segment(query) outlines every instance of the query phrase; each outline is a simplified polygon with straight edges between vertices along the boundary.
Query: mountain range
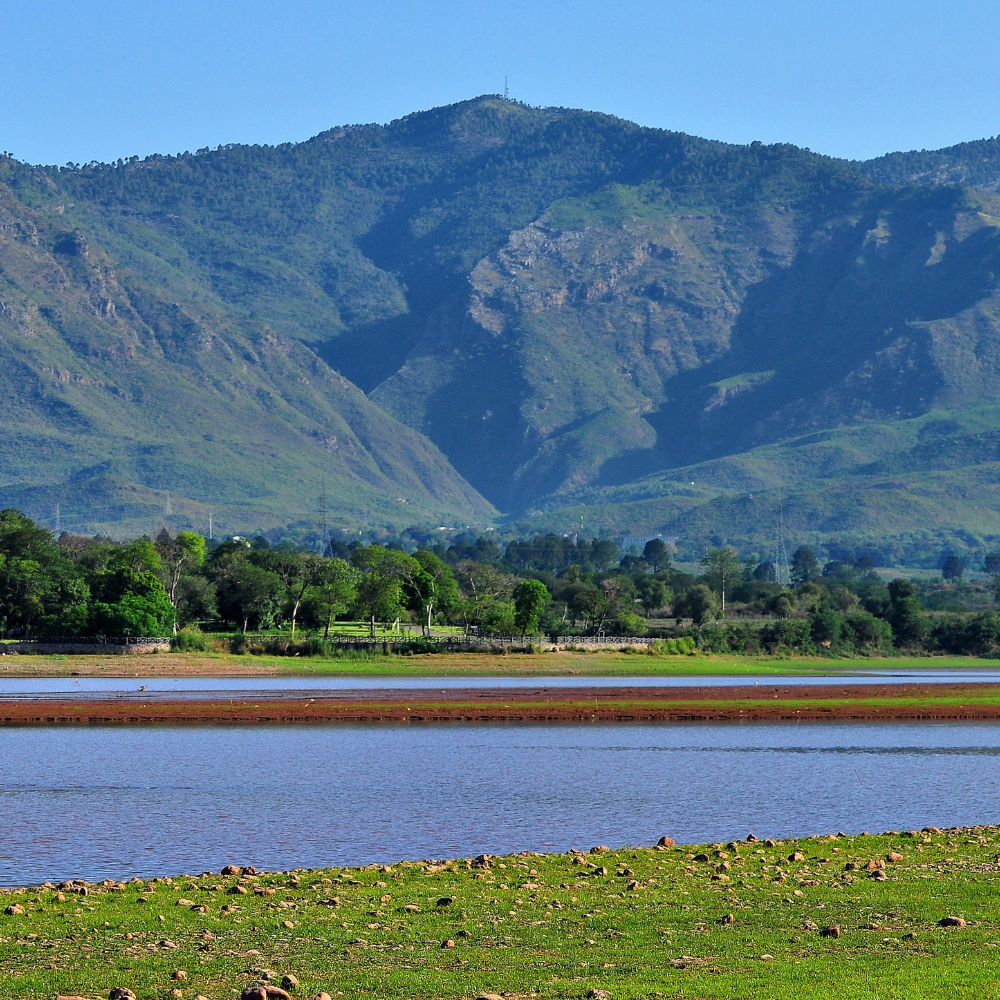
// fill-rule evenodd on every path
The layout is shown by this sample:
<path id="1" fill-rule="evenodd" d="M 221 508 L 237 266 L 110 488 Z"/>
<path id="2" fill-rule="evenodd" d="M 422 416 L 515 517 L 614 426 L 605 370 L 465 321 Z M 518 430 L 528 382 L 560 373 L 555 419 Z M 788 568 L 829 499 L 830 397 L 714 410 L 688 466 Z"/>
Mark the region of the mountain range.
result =
<path id="1" fill-rule="evenodd" d="M 0 159 L 0 500 L 68 530 L 125 534 L 167 525 L 227 531 L 327 523 L 346 532 L 435 526 L 670 535 L 692 554 L 724 540 L 764 556 L 788 540 L 890 561 L 934 562 L 944 550 L 972 553 L 1000 540 L 1000 139 L 849 163 L 785 144 L 738 146 L 640 126 L 610 116 L 484 97 L 382 124 L 334 128 L 302 143 L 210 149 L 56 168 Z"/>

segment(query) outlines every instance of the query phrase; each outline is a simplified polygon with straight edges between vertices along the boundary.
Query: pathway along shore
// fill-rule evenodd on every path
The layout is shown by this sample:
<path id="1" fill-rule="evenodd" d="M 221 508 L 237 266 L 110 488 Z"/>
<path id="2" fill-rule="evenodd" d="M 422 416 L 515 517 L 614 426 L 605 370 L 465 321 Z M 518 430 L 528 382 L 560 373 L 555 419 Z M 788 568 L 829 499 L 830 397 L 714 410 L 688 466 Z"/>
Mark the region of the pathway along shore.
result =
<path id="1" fill-rule="evenodd" d="M 760 685 L 733 687 L 643 688 L 559 688 L 408 690 L 274 691 L 230 697 L 217 693 L 100 695 L 88 698 L 63 695 L 0 697 L 0 725 L 28 725 L 198 723 L 230 724 L 508 722 L 613 722 L 894 721 L 969 721 L 1000 720 L 1000 683 L 854 685 L 833 683 L 821 686 Z"/>

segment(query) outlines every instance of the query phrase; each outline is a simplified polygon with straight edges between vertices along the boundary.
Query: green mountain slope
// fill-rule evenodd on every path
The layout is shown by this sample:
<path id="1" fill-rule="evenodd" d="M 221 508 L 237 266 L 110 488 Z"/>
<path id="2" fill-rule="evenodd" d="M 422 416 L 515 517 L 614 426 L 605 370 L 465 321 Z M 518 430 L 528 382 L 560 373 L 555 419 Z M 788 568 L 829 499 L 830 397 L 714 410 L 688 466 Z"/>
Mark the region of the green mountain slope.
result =
<path id="1" fill-rule="evenodd" d="M 497 516 L 566 530 L 579 515 L 606 528 L 717 535 L 762 545 L 769 516 L 738 512 L 734 497 L 753 488 L 784 500 L 793 530 L 825 538 L 943 538 L 1000 535 L 988 483 L 994 457 L 965 444 L 965 429 L 933 446 L 951 457 L 920 467 L 910 437 L 937 419 L 990 428 L 1000 379 L 1000 147 L 995 140 L 853 164 L 784 145 L 731 146 L 571 109 L 540 109 L 488 96 L 378 125 L 331 129 L 304 143 L 267 147 L 230 146 L 177 156 L 56 170 L 0 161 L 3 390 L 2 496 L 36 511 L 73 508 L 87 525 L 148 522 L 170 499 L 176 518 L 203 519 L 211 507 L 241 527 L 309 519 L 324 485 L 341 526 L 484 523 Z M 965 490 L 969 503 L 948 502 L 948 483 Z"/>
<path id="2" fill-rule="evenodd" d="M 207 525 L 210 510 L 220 531 L 319 519 L 322 493 L 342 526 L 371 523 L 404 526 L 419 521 L 458 518 L 481 521 L 495 512 L 453 469 L 431 442 L 392 419 L 297 340 L 249 318 L 233 319 L 195 288 L 112 263 L 105 251 L 65 223 L 61 212 L 29 209 L 7 191 L 0 201 L 0 451 L 2 503 L 20 506 L 51 524 L 58 503 L 63 528 L 124 532 L 149 529 L 158 523 Z"/>

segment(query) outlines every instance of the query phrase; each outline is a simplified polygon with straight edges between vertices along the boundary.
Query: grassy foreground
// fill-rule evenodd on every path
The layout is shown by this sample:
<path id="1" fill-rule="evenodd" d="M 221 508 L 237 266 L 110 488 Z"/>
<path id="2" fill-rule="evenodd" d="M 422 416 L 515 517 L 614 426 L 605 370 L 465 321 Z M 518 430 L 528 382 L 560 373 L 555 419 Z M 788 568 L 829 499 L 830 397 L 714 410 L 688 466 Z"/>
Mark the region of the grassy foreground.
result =
<path id="1" fill-rule="evenodd" d="M 267 973 L 298 977 L 296 994 L 399 998 L 476 997 L 489 992 L 510 997 L 595 998 L 720 997 L 906 998 L 995 996 L 1000 982 L 1000 879 L 998 826 L 919 834 L 894 834 L 668 849 L 633 849 L 547 856 L 523 854 L 476 862 L 459 860 L 227 877 L 210 874 L 86 887 L 42 887 L 0 894 L 0 905 L 24 911 L 0 916 L 0 971 L 5 997 L 106 996 L 114 985 L 130 986 L 140 997 L 228 998 Z M 963 927 L 937 926 L 947 915 L 965 919 Z M 884 864 L 885 878 L 869 869 L 869 862 Z M 823 936 L 822 929 L 835 926 L 840 936 Z"/>
<path id="2" fill-rule="evenodd" d="M 821 674 L 835 676 L 860 670 L 999 669 L 1000 660 L 948 656 L 834 659 L 826 657 L 783 657 L 723 655 L 649 655 L 641 653 L 559 651 L 529 654 L 458 653 L 405 655 L 366 653 L 330 658 L 307 658 L 176 652 L 142 655 L 16 655 L 0 657 L 0 677 L 41 676 L 380 676 L 538 675 L 676 676 Z"/>

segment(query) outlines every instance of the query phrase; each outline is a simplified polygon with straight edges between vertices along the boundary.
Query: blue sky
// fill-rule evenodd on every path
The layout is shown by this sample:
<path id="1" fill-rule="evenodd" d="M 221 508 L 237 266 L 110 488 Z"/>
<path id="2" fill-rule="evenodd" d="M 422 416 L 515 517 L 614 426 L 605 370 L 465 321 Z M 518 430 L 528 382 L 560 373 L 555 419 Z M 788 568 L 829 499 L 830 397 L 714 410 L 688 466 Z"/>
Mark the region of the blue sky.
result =
<path id="1" fill-rule="evenodd" d="M 807 0 L 765 2 L 496 0 L 468 2 L 261 0 L 5 0 L 0 9 L 0 147 L 29 162 L 64 163 L 190 150 L 230 142 L 272 143 L 305 138 L 335 124 L 392 120 L 410 112 L 502 90 L 507 75 L 512 96 L 531 104 L 573 106 L 603 111 L 646 124 L 735 142 L 788 141 L 833 155 L 862 158 L 897 149 L 932 148 L 1000 133 L 1000 9 L 996 2 L 903 2 Z"/>

